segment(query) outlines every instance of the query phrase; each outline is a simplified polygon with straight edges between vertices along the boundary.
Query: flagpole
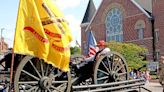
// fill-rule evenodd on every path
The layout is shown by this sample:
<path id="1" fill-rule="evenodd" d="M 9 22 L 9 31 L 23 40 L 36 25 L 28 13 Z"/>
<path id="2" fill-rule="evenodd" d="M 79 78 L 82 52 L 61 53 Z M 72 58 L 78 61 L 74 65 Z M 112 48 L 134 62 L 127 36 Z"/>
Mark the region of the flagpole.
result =
<path id="1" fill-rule="evenodd" d="M 10 72 L 10 82 L 9 91 L 7 92 L 11 92 L 13 82 L 12 78 L 13 80 L 13 73 L 14 59 L 14 49 L 15 39 L 16 31 L 16 27 L 15 29 L 14 40 L 13 44 L 12 55 L 11 65 Z M 21 1 L 21 0 L 19 2 L 17 13 L 19 14 L 16 15 L 20 14 L 19 13 L 19 9 Z M 17 22 L 19 21 L 16 21 L 16 26 L 17 24 Z M 15 92 L 15 89 L 12 90 Z M 17 20 L 18 20 L 18 16 L 17 16 Z"/>
<path id="2" fill-rule="evenodd" d="M 11 92 L 13 81 L 12 83 L 13 79 L 12 81 L 13 77 L 13 72 L 14 60 L 14 50 L 12 48 L 12 58 L 11 62 L 10 75 L 10 81 L 9 92 Z"/>

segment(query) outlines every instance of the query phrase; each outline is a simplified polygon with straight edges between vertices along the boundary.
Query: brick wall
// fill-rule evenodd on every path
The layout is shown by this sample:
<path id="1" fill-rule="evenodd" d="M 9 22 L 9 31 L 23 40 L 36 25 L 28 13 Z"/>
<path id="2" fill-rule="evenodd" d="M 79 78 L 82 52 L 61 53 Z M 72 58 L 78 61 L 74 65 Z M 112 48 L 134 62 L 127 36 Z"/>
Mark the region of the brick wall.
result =
<path id="1" fill-rule="evenodd" d="M 153 13 L 155 21 L 155 30 L 158 30 L 159 32 L 159 41 L 160 42 L 156 43 L 156 48 L 159 52 L 160 50 L 160 55 L 164 55 L 164 31 L 163 33 L 164 29 L 164 21 L 163 23 L 164 19 L 164 0 L 153 0 Z"/>
<path id="2" fill-rule="evenodd" d="M 109 10 L 113 8 L 113 7 L 117 7 L 120 8 L 123 13 L 123 30 L 124 42 L 130 42 L 135 43 L 139 45 L 141 45 L 147 48 L 148 48 L 149 53 L 147 54 L 148 60 L 151 60 L 152 58 L 152 34 L 151 23 L 147 17 L 146 17 L 144 13 L 139 10 L 130 0 L 103 0 L 102 4 L 99 8 L 90 26 L 90 30 L 95 31 L 92 33 L 95 33 L 95 37 L 97 41 L 101 40 L 105 40 L 106 39 L 105 20 L 107 14 Z M 135 29 L 135 25 L 138 20 L 143 20 L 145 22 L 144 35 L 144 39 L 142 40 L 138 40 L 137 37 L 137 31 Z M 87 40 L 84 36 L 85 34 L 84 29 L 86 28 L 82 28 L 82 41 L 86 41 Z M 85 52 L 81 53 L 84 54 L 84 53 Z M 82 46 L 83 48 L 83 43 Z"/>
<path id="3" fill-rule="evenodd" d="M 7 51 L 8 49 L 8 45 L 4 40 L 4 39 L 3 37 L 0 41 L 0 52 L 2 53 Z"/>

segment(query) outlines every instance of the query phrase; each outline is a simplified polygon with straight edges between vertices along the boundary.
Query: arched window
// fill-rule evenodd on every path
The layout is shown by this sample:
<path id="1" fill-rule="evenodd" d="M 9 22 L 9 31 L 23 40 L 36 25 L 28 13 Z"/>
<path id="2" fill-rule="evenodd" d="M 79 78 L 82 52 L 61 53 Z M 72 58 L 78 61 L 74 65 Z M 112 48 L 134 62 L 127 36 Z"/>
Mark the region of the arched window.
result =
<path id="1" fill-rule="evenodd" d="M 138 35 L 137 39 L 142 40 L 140 39 L 144 39 L 144 35 L 145 23 L 143 20 L 138 20 L 135 25 L 135 29 L 137 32 L 137 37 Z"/>
<path id="2" fill-rule="evenodd" d="M 123 40 L 123 26 L 122 21 L 123 17 L 122 12 L 119 8 L 112 8 L 107 14 L 105 22 L 106 30 L 106 40 L 109 41 L 115 40 L 116 41 L 122 42 Z"/>

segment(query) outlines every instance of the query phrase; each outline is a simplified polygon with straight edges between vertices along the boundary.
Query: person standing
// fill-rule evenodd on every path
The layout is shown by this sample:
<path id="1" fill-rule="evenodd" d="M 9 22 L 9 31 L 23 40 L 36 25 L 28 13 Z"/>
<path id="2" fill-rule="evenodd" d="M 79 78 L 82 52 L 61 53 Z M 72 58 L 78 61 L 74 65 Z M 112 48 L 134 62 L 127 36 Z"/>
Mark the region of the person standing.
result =
<path id="1" fill-rule="evenodd" d="M 80 63 L 80 64 L 76 66 L 79 68 L 85 65 L 86 64 L 88 64 L 90 62 L 94 62 L 92 61 L 98 60 L 99 56 L 103 54 L 105 54 L 109 52 L 110 52 L 110 50 L 107 46 L 105 41 L 104 40 L 100 40 L 97 45 L 96 52 L 95 54 L 87 58 L 82 62 L 84 63 Z"/>
<path id="2" fill-rule="evenodd" d="M 158 71 L 159 75 L 158 73 L 159 77 L 159 82 L 162 86 L 163 88 L 163 92 L 164 92 L 164 56 L 161 56 L 159 64 L 159 70 Z"/>
<path id="3" fill-rule="evenodd" d="M 93 72 L 94 62 L 99 59 L 100 55 L 106 54 L 106 53 L 110 52 L 110 50 L 107 46 L 105 41 L 104 40 L 100 40 L 97 45 L 96 52 L 96 53 L 89 57 L 84 59 L 85 60 L 81 61 L 81 63 L 73 65 L 72 66 L 72 67 L 78 75 L 79 74 L 80 74 L 79 79 L 73 84 L 79 84 L 83 82 L 87 79 L 92 78 L 92 75 L 90 74 L 93 74 L 94 70 Z M 90 79 L 92 80 L 94 79 Z"/>
<path id="4" fill-rule="evenodd" d="M 150 73 L 150 72 L 147 68 L 145 71 L 145 75 L 146 83 L 149 83 L 150 78 L 151 80 Z"/>

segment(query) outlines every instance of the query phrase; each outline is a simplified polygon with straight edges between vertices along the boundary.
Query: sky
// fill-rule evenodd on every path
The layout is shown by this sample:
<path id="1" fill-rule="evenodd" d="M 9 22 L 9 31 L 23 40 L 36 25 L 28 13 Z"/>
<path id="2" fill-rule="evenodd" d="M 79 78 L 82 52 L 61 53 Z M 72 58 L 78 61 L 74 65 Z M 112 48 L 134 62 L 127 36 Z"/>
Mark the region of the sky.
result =
<path id="1" fill-rule="evenodd" d="M 60 10 L 64 13 L 66 19 L 69 23 L 70 28 L 73 36 L 73 41 L 71 43 L 72 46 L 75 46 L 76 39 L 80 44 L 81 40 L 81 34 L 80 25 L 85 13 L 89 0 L 54 0 L 54 1 L 58 6 Z M 9 43 L 9 47 L 12 47 L 13 45 L 14 36 L 15 32 L 16 23 L 17 15 L 19 0 L 1 0 L 0 7 L 0 30 L 2 30 L 0 33 L 4 38 L 8 45 Z M 97 8 L 98 8 L 102 0 L 93 0 L 96 7 Z M 2 34 L 1 33 L 2 32 Z"/>

